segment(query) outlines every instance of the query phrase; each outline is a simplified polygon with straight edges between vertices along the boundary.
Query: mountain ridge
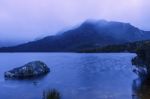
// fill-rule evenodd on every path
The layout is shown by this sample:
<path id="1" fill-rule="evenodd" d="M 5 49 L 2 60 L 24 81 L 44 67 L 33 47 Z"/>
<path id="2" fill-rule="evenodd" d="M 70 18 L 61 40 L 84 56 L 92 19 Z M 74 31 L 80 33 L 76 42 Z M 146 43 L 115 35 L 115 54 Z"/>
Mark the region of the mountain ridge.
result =
<path id="1" fill-rule="evenodd" d="M 149 40 L 150 38 L 150 31 L 144 31 L 137 28 L 128 23 L 126 23 L 111 21 L 102 20 L 98 21 L 89 21 L 89 20 L 83 23 L 78 27 L 53 36 L 48 36 L 42 39 L 38 39 L 40 40 L 30 42 L 16 46 L 12 47 L 6 47 L 0 48 L 0 52 L 66 52 L 75 51 L 87 48 L 92 48 L 101 47 L 114 44 L 121 44 L 125 43 L 138 41 L 145 40 Z"/>

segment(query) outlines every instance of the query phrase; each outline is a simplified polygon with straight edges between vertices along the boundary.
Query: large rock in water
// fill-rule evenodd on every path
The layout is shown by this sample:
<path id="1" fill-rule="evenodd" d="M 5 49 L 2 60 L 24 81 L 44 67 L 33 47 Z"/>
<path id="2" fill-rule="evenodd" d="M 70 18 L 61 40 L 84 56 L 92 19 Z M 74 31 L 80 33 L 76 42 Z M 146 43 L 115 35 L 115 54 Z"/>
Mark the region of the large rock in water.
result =
<path id="1" fill-rule="evenodd" d="M 11 70 L 4 73 L 5 78 L 16 79 L 21 79 L 35 77 L 41 76 L 47 74 L 49 71 L 50 73 L 50 70 L 46 64 L 40 61 L 34 61 L 29 63 L 28 63 L 21 67 L 15 68 Z"/>

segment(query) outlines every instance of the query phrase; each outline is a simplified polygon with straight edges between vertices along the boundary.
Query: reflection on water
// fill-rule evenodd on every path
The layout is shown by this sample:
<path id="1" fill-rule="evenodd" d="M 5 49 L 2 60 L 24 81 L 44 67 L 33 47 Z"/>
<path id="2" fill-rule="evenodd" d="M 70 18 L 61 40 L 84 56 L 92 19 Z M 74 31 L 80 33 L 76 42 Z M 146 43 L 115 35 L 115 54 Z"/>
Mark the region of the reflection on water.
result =
<path id="1" fill-rule="evenodd" d="M 132 83 L 136 76 L 132 71 L 132 67 L 131 60 L 135 55 L 136 54 L 124 53 L 108 53 L 110 54 L 103 53 L 89 54 L 67 53 L 16 53 L 12 54 L 6 53 L 4 54 L 0 54 L 0 90 L 0 98 L 3 99 L 42 99 L 43 93 L 42 95 L 43 91 L 44 90 L 48 88 L 52 89 L 54 88 L 58 90 L 61 95 L 61 99 L 132 99 Z M 4 80 L 3 73 L 8 70 L 18 66 L 21 66 L 26 63 L 30 61 L 34 61 L 35 60 L 40 60 L 47 64 L 50 67 L 51 71 L 48 75 L 39 79 L 21 80 Z"/>
<path id="2" fill-rule="evenodd" d="M 133 87 L 132 85 L 133 91 L 133 96 L 132 94 L 133 99 L 150 99 L 150 81 L 144 81 L 144 82 L 140 80 L 142 79 L 137 79 L 133 81 Z"/>

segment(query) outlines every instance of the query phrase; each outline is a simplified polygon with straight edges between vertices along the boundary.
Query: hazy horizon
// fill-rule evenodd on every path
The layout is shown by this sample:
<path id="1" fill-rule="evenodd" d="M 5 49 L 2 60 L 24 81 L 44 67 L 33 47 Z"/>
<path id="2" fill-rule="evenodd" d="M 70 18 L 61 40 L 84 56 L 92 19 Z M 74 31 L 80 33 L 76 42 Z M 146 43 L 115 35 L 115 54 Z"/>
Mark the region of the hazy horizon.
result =
<path id="1" fill-rule="evenodd" d="M 110 21 L 116 21 L 130 23 L 136 27 L 137 27 L 143 30 L 150 30 L 150 25 L 149 20 L 150 14 L 148 10 L 149 10 L 150 6 L 150 1 L 144 0 L 104 0 L 106 1 L 100 0 L 92 0 L 94 1 L 88 0 L 55 0 L 21 0 L 23 1 L 17 0 L 1 0 L 0 3 L 0 35 L 1 33 L 0 41 L 7 40 L 32 40 L 49 35 L 52 35 L 64 30 L 68 29 L 73 26 L 80 24 L 86 20 L 89 19 L 99 20 L 104 19 Z"/>

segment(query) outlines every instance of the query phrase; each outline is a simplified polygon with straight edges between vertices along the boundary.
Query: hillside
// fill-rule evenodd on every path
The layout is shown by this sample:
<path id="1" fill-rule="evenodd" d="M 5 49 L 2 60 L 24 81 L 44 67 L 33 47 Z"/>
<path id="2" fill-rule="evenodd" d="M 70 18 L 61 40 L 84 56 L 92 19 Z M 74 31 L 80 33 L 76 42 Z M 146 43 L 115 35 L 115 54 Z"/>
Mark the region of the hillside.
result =
<path id="1" fill-rule="evenodd" d="M 138 41 L 150 39 L 150 32 L 148 31 L 144 31 L 137 28 L 128 23 L 115 22 L 111 21 L 99 20 L 101 21 L 87 21 L 82 24 L 78 27 L 76 28 L 54 36 L 49 36 L 42 39 L 36 41 L 30 42 L 16 46 L 12 47 L 8 47 L 0 48 L 0 52 L 62 52 L 79 51 L 79 50 L 92 48 L 103 47 L 109 45 L 114 45 L 121 44 Z"/>

